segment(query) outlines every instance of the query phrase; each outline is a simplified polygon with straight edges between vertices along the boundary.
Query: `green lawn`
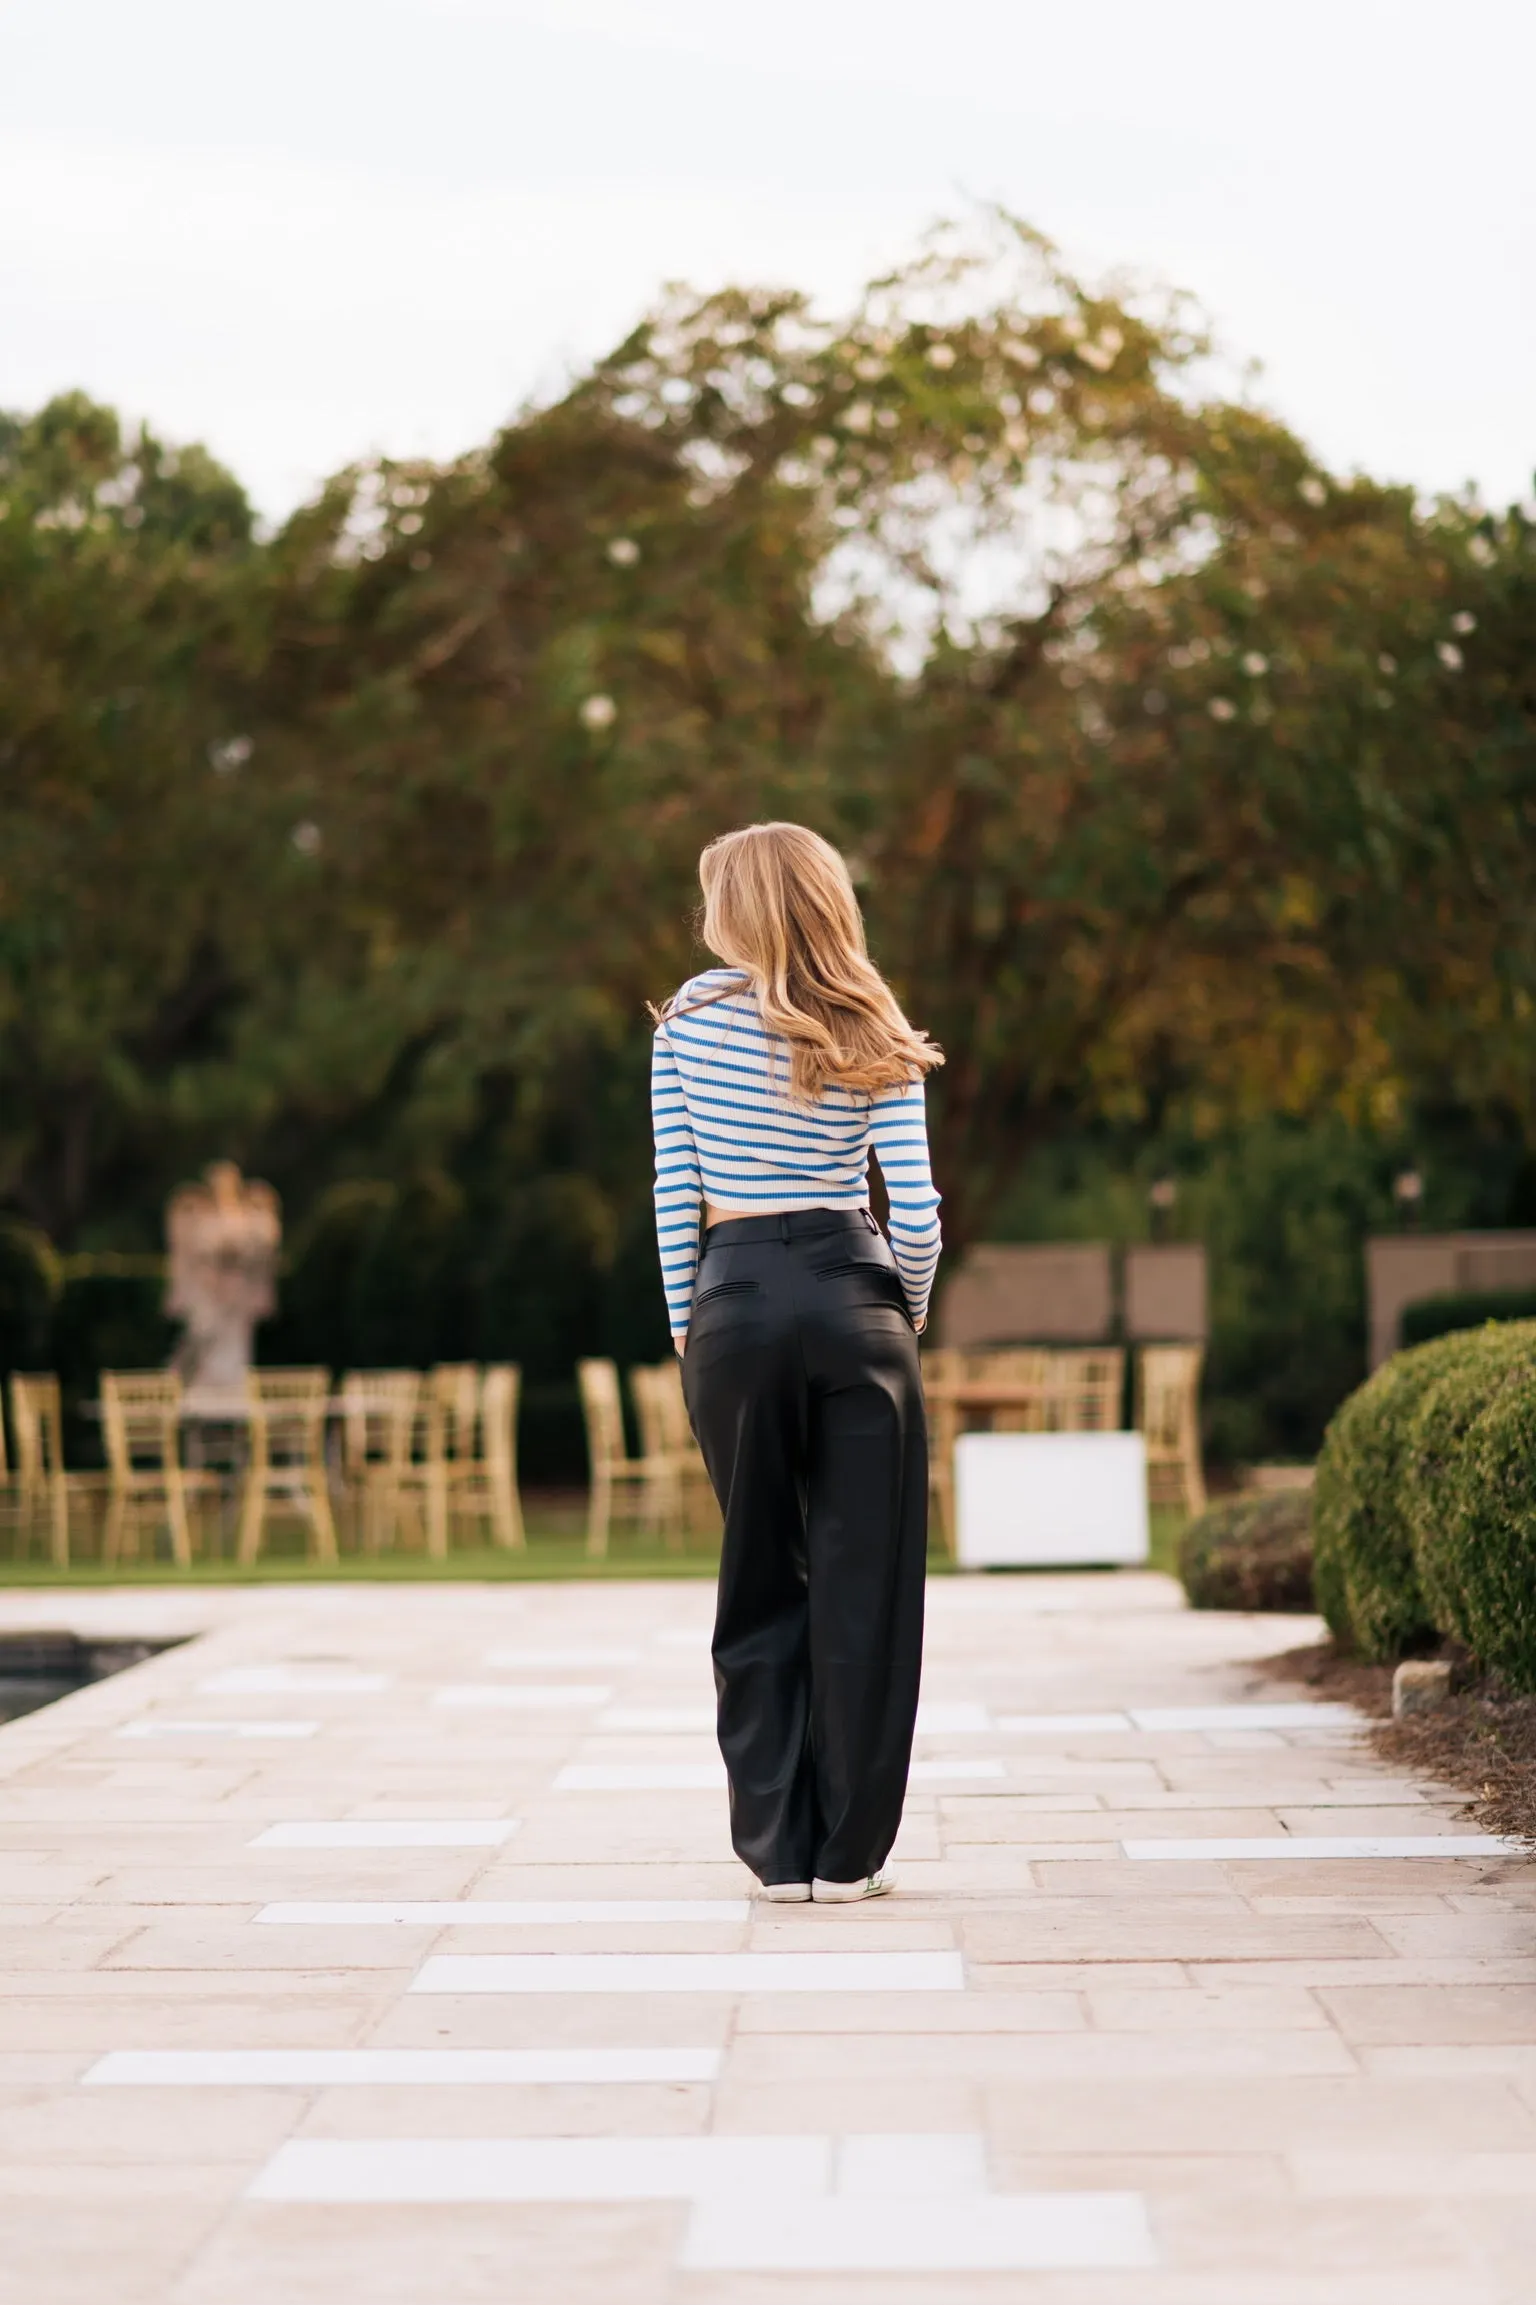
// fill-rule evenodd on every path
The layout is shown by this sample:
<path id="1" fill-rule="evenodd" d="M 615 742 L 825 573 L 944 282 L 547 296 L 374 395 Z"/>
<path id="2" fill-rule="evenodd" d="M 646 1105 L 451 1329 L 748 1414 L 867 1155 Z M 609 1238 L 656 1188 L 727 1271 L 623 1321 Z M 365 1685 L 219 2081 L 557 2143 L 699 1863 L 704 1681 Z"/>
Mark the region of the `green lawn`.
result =
<path id="1" fill-rule="evenodd" d="M 691 1533 L 681 1550 L 671 1548 L 652 1535 L 621 1527 L 613 1532 L 608 1557 L 594 1560 L 586 1554 L 579 1510 L 559 1507 L 531 1519 L 525 1552 L 484 1545 L 456 1545 L 444 1561 L 417 1551 L 390 1551 L 375 1555 L 345 1553 L 335 1565 L 322 1565 L 302 1550 L 299 1531 L 279 1532 L 279 1545 L 248 1569 L 227 1558 L 199 1557 L 189 1570 L 178 1569 L 167 1557 L 106 1567 L 97 1560 L 83 1560 L 63 1571 L 37 1555 L 24 1559 L 0 1558 L 0 1587 L 21 1587 L 188 1584 L 193 1586 L 303 1582 L 524 1581 L 713 1578 L 718 1564 L 718 1539 Z M 1176 1552 L 1185 1516 L 1169 1509 L 1153 1510 L 1151 1566 L 1176 1574 Z M 955 1574 L 947 1555 L 930 1552 L 930 1573 Z"/>

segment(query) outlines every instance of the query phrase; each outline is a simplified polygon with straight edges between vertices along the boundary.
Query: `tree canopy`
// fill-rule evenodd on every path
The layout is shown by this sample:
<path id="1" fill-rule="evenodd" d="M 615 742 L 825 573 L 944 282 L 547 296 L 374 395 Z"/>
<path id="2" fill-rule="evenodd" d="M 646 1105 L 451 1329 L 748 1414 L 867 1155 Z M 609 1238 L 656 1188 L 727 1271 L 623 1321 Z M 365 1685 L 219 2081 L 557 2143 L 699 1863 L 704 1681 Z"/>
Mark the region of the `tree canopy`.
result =
<path id="1" fill-rule="evenodd" d="M 479 1228 L 482 1274 L 563 1239 L 599 1274 L 645 1233 L 644 1005 L 694 966 L 694 864 L 702 842 L 735 821 L 787 814 L 816 825 L 854 860 L 877 957 L 949 1060 L 932 1085 L 936 1158 L 952 1242 L 983 1233 L 1038 1147 L 1084 1125 L 1218 1127 L 1238 1116 L 1335 1114 L 1397 1125 L 1425 1104 L 1467 1111 L 1529 1143 L 1536 960 L 1532 519 L 1331 471 L 1225 375 L 1184 300 L 1080 281 L 1037 234 L 1001 216 L 945 233 L 839 315 L 786 291 L 670 292 L 625 344 L 452 464 L 379 462 L 352 468 L 266 539 L 230 474 L 74 395 L 0 425 L 0 1202 L 68 1248 L 151 1245 L 166 1188 L 215 1151 L 273 1178 L 297 1215 L 409 1189 L 418 1224 Z"/>

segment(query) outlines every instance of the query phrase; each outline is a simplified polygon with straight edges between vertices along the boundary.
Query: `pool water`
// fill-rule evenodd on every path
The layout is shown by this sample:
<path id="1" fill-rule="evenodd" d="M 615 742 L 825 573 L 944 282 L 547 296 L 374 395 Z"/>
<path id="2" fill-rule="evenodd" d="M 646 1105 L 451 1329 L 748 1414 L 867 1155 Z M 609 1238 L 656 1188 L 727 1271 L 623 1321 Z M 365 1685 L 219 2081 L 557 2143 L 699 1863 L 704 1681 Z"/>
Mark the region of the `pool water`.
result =
<path id="1" fill-rule="evenodd" d="M 92 1683 L 141 1662 L 175 1643 L 138 1639 L 87 1640 L 65 1631 L 41 1631 L 0 1635 L 0 1723 L 26 1715 Z"/>

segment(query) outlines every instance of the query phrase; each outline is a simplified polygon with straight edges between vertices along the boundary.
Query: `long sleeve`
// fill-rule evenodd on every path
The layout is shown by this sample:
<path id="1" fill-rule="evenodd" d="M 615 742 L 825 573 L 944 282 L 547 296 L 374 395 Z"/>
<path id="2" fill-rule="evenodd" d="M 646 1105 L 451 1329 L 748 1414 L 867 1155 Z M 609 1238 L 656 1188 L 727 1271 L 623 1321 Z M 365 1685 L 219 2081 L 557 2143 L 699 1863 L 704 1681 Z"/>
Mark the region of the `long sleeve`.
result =
<path id="1" fill-rule="evenodd" d="M 651 1083 L 652 1113 L 655 1150 L 655 1208 L 659 1251 L 672 1335 L 681 1336 L 688 1327 L 697 1264 L 702 1187 L 698 1155 L 666 1026 L 661 1026 L 654 1036 Z"/>
<path id="2" fill-rule="evenodd" d="M 941 1246 L 941 1230 L 938 1215 L 940 1197 L 932 1182 L 927 1137 L 925 1095 L 922 1080 L 876 1095 L 871 1104 L 870 1135 L 890 1202 L 890 1241 L 914 1321 L 924 1322 Z"/>

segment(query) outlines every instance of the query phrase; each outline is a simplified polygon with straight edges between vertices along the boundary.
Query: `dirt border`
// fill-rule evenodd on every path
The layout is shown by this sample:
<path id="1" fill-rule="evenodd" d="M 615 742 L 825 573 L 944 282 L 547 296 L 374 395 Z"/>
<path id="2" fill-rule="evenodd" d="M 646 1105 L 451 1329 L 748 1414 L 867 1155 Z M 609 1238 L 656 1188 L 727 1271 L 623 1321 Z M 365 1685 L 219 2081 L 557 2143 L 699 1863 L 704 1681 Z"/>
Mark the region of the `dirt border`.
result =
<path id="1" fill-rule="evenodd" d="M 1458 1680 L 1444 1705 L 1400 1721 L 1391 1719 L 1392 1666 L 1369 1664 L 1341 1653 L 1329 1640 L 1258 1660 L 1258 1669 L 1277 1680 L 1302 1684 L 1321 1699 L 1352 1704 L 1369 1717 L 1371 1746 L 1384 1761 L 1451 1786 L 1467 1798 L 1471 1814 L 1486 1831 L 1526 1840 L 1536 1855 L 1536 1696 L 1517 1695 L 1492 1676 L 1480 1675 L 1462 1659 L 1452 1659 Z"/>

